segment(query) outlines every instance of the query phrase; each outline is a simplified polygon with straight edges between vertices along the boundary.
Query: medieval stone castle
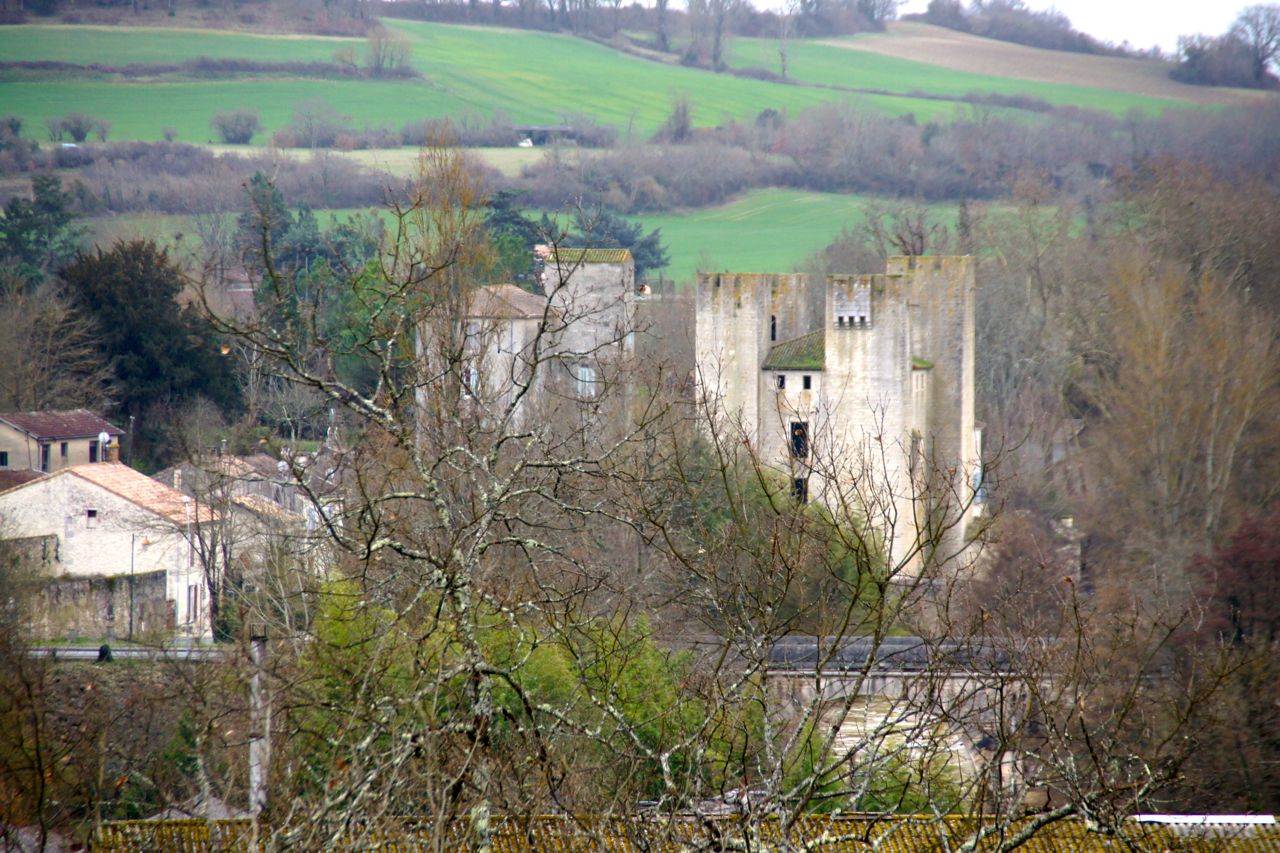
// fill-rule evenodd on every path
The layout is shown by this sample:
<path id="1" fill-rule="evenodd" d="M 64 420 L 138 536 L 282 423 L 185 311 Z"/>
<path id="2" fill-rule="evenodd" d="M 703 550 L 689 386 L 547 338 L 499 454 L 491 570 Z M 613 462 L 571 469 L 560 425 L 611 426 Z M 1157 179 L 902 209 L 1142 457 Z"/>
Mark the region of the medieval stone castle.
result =
<path id="1" fill-rule="evenodd" d="M 971 257 L 891 257 L 884 275 L 830 275 L 825 282 L 812 282 L 803 274 L 700 274 L 696 294 L 696 368 L 701 397 L 721 424 L 737 431 L 759 461 L 784 473 L 797 500 L 820 500 L 835 511 L 863 518 L 879 529 L 894 560 L 909 565 L 931 552 L 948 559 L 964 550 L 966 527 L 981 509 L 981 437 L 974 420 L 975 274 Z"/>

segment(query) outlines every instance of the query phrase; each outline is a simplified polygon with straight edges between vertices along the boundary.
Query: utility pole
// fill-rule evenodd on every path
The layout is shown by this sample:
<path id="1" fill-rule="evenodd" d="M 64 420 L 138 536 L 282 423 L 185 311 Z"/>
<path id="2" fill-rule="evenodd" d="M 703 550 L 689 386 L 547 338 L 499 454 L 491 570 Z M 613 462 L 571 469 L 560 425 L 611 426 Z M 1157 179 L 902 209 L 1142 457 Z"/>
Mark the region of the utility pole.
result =
<path id="1" fill-rule="evenodd" d="M 250 689 L 249 785 L 249 810 L 256 832 L 260 816 L 267 806 L 267 781 L 270 759 L 270 703 L 264 683 L 264 671 L 267 653 L 267 638 L 265 625 L 254 625 L 250 641 L 250 651 L 252 670 Z"/>

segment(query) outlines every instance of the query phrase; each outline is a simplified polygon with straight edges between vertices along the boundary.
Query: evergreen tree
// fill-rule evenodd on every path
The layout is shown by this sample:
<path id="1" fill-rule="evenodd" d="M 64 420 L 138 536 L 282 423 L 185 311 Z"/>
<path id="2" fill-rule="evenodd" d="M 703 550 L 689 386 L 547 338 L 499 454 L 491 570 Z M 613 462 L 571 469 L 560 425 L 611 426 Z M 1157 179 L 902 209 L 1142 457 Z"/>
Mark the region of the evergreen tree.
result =
<path id="1" fill-rule="evenodd" d="M 111 368 L 121 417 L 136 417 L 133 453 L 146 464 L 163 464 L 173 427 L 170 418 L 155 417 L 163 411 L 177 409 L 203 397 L 217 405 L 224 414 L 233 414 L 239 408 L 239 395 L 230 360 L 224 356 L 210 326 L 193 310 L 178 303 L 183 284 L 179 271 L 166 252 L 150 241 L 117 242 L 109 251 L 80 252 L 62 274 L 69 299 L 84 316 L 94 319 L 98 328 L 97 347 L 103 363 Z"/>
<path id="2" fill-rule="evenodd" d="M 81 232 L 72 225 L 74 215 L 70 208 L 70 197 L 62 188 L 60 179 L 53 175 L 40 175 L 32 178 L 32 199 L 14 197 L 6 204 L 0 217 L 0 261 L 13 266 L 21 277 L 33 286 L 72 258 Z"/>
<path id="3" fill-rule="evenodd" d="M 567 244 L 584 247 L 609 248 L 624 248 L 630 250 L 634 260 L 637 281 L 646 279 L 649 272 L 669 266 L 670 258 L 661 240 L 660 229 L 655 229 L 645 235 L 641 224 L 629 221 L 622 216 L 606 209 L 601 208 L 591 212 L 580 211 L 576 214 L 574 232 L 567 240 Z"/>

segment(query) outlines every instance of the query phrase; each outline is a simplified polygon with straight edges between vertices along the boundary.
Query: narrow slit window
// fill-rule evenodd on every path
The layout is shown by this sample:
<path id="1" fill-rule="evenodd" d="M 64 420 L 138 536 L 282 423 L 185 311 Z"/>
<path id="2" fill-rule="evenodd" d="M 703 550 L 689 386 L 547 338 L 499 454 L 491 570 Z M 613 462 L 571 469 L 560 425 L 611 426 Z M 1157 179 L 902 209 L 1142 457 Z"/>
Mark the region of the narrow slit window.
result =
<path id="1" fill-rule="evenodd" d="M 791 437 L 790 439 L 792 455 L 798 459 L 806 459 L 809 454 L 809 426 L 807 422 L 791 422 Z"/>
<path id="2" fill-rule="evenodd" d="M 802 477 L 793 479 L 793 484 L 792 493 L 795 500 L 800 503 L 807 503 L 808 499 L 807 478 Z"/>

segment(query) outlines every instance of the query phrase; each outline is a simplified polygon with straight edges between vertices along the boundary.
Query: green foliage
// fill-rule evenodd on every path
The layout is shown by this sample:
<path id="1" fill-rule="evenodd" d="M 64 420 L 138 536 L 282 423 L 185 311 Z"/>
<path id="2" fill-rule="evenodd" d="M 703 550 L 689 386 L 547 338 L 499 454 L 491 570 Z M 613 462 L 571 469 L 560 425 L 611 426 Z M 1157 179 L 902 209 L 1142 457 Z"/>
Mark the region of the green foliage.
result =
<path id="1" fill-rule="evenodd" d="M 257 110 L 251 109 L 239 109 L 215 114 L 210 120 L 210 126 L 218 136 L 221 141 L 228 144 L 247 144 L 251 142 L 254 135 L 261 131 L 261 122 Z"/>
<path id="2" fill-rule="evenodd" d="M 688 503 L 677 511 L 680 524 L 689 528 L 691 540 L 707 543 L 705 559 L 714 564 L 726 587 L 752 589 L 752 595 L 722 602 L 717 616 L 731 625 L 753 623 L 758 629 L 821 635 L 836 633 L 848 635 L 886 630 L 887 613 L 894 608 L 882 538 L 866 529 L 864 518 L 836 515 L 819 501 L 800 503 L 795 500 L 790 479 L 776 470 L 762 465 L 745 453 L 724 461 L 713 459 L 701 442 L 691 445 L 688 465 L 682 470 Z"/>
<path id="3" fill-rule="evenodd" d="M 503 281 L 525 281 L 531 279 L 533 263 L 533 246 L 546 241 L 545 232 L 538 223 L 523 214 L 517 205 L 520 193 L 512 190 L 499 190 L 488 199 L 485 217 L 485 227 L 497 259 L 494 272 L 496 278 Z"/>
<path id="4" fill-rule="evenodd" d="M 650 273 L 669 266 L 670 258 L 662 242 L 660 230 L 655 228 L 645 235 L 641 224 L 631 222 L 620 215 L 603 208 L 598 208 L 592 211 L 579 211 L 575 216 L 574 230 L 566 240 L 565 245 L 572 247 L 625 248 L 630 250 L 635 263 L 636 280 L 645 280 Z"/>
<path id="5" fill-rule="evenodd" d="M 5 205 L 0 221 L 0 262 L 13 266 L 19 275 L 30 283 L 35 283 L 64 264 L 73 257 L 82 232 L 73 225 L 74 215 L 70 209 L 71 197 L 62 188 L 60 179 L 53 175 L 39 175 L 32 179 L 32 199 L 14 197 Z"/>
<path id="6" fill-rule="evenodd" d="M 470 627 L 447 617 L 439 600 L 426 601 L 410 617 L 368 600 L 355 580 L 330 583 L 321 597 L 308 664 L 313 677 L 315 708 L 298 716 L 302 729 L 309 733 L 300 756 L 320 779 L 328 762 L 341 753 L 340 741 L 346 737 L 364 737 L 366 730 L 348 732 L 336 708 L 368 706 L 370 696 L 397 710 L 397 719 L 384 733 L 385 745 L 393 744 L 398 728 L 421 740 L 425 750 L 434 737 L 447 744 L 459 727 L 476 718 L 478 696 L 494 706 L 493 722 L 484 734 L 496 748 L 514 757 L 530 747 L 561 752 L 565 761 L 599 766 L 601 775 L 616 774 L 614 784 L 634 786 L 638 795 L 657 796 L 663 792 L 659 766 L 618 757 L 634 753 L 633 735 L 654 750 L 665 749 L 696 729 L 704 717 L 703 707 L 683 689 L 691 664 L 690 656 L 663 651 L 653 640 L 645 622 L 599 619 L 574 624 L 566 631 L 486 610 L 476 615 Z M 463 636 L 472 631 L 478 642 L 488 685 L 480 690 L 469 665 Z M 672 761 L 678 769 L 691 763 L 677 754 Z M 535 731 L 538 747 L 527 741 Z"/>
<path id="7" fill-rule="evenodd" d="M 211 328 L 191 307 L 183 308 L 177 300 L 184 287 L 180 271 L 166 252 L 149 241 L 119 242 L 109 250 L 78 254 L 62 274 L 72 304 L 84 315 L 98 322 L 97 348 L 104 362 L 111 366 L 121 417 L 137 417 L 133 451 L 139 459 L 157 465 L 164 464 L 173 452 L 173 411 L 204 397 L 230 415 L 239 408 L 239 394 L 230 360 L 223 356 Z"/>

